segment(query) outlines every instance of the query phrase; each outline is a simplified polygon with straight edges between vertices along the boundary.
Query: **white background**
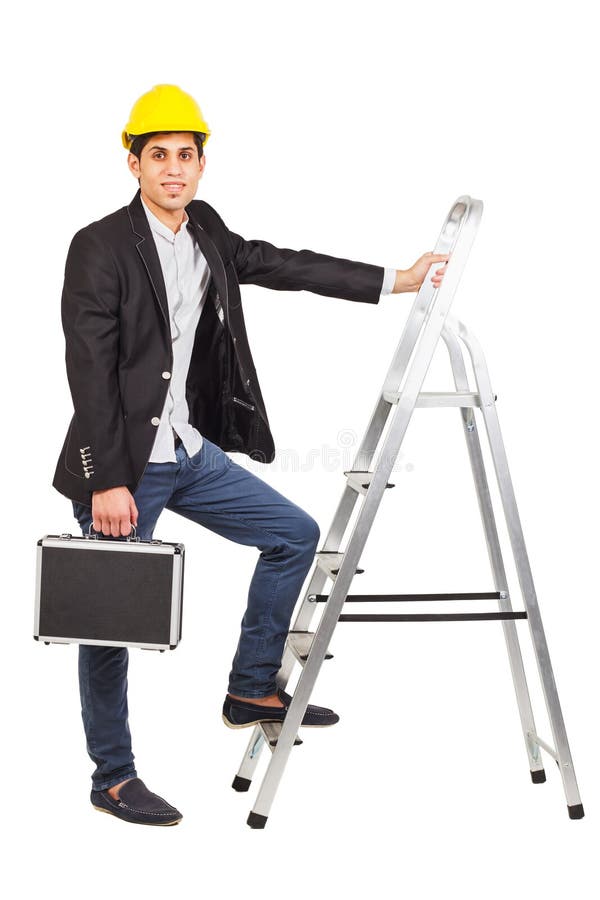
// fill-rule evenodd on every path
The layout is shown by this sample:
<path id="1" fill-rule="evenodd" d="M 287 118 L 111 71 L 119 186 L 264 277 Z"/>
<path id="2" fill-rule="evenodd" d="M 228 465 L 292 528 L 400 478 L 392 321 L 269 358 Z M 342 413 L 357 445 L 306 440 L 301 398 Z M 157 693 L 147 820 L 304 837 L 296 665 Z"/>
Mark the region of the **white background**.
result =
<path id="1" fill-rule="evenodd" d="M 165 4 L 20 4 L 5 18 L 3 61 L 4 436 L 2 465 L 4 588 L 2 823 L 13 897 L 35 888 L 47 896 L 103 898 L 114 891 L 135 896 L 222 897 L 279 893 L 290 898 L 343 896 L 411 897 L 597 896 L 598 780 L 597 367 L 597 50 L 588 2 L 349 2 Z M 91 763 L 86 754 L 77 688 L 77 647 L 37 644 L 32 638 L 35 545 L 44 533 L 79 532 L 69 502 L 50 485 L 71 412 L 60 317 L 60 294 L 66 249 L 75 230 L 129 202 L 136 190 L 119 137 L 135 98 L 161 81 L 178 84 L 197 98 L 212 130 L 200 192 L 241 235 L 404 269 L 433 247 L 448 208 L 461 193 L 483 200 L 484 216 L 452 310 L 469 324 L 485 349 L 586 818 L 569 821 L 558 768 L 546 754 L 547 784 L 531 784 L 501 626 L 497 623 L 340 624 L 311 700 L 334 707 L 342 719 L 333 729 L 303 731 L 304 745 L 293 752 L 264 832 L 245 824 L 267 761 L 263 756 L 250 794 L 230 790 L 250 732 L 225 729 L 220 712 L 257 551 L 236 545 L 166 512 L 154 536 L 186 545 L 186 592 L 181 646 L 166 654 L 130 651 L 130 721 L 139 776 L 185 813 L 181 825 L 167 830 L 133 826 L 94 812 L 89 802 Z M 344 485 L 343 474 L 363 433 L 414 295 L 389 295 L 375 305 L 249 286 L 242 289 L 247 329 L 278 452 L 270 467 L 231 455 L 314 515 L 325 535 Z M 484 590 L 492 584 L 457 412 L 418 410 L 402 449 L 393 491 L 387 491 L 360 563 L 367 570 L 352 587 L 365 592 Z M 539 733 L 552 741 L 525 621 L 519 627 Z M 443 351 L 429 373 L 425 389 L 452 389 Z"/>

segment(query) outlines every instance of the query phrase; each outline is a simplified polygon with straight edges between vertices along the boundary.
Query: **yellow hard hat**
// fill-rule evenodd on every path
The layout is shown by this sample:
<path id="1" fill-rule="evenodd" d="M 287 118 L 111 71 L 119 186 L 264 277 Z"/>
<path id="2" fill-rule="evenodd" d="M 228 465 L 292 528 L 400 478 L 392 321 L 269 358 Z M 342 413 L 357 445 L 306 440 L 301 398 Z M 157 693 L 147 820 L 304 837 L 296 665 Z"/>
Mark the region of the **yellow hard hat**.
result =
<path id="1" fill-rule="evenodd" d="M 191 96 L 175 85 L 161 84 L 155 86 L 136 101 L 131 111 L 129 120 L 122 134 L 123 147 L 130 150 L 133 137 L 150 132 L 158 132 L 175 131 L 204 133 L 203 147 L 211 133 L 205 121 L 199 106 Z"/>

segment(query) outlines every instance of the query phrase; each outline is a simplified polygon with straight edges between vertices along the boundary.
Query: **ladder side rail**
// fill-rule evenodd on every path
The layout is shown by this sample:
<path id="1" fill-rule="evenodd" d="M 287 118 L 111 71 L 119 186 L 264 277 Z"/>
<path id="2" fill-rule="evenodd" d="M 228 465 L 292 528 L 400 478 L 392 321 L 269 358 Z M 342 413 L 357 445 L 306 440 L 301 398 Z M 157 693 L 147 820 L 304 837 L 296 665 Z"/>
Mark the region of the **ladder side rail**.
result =
<path id="1" fill-rule="evenodd" d="M 383 384 L 381 395 L 386 391 L 400 391 L 403 380 L 416 350 L 419 338 L 435 305 L 437 290 L 429 278 L 433 271 L 434 263 L 418 291 L 406 322 L 399 342 Z M 433 252 L 437 254 L 452 254 L 461 237 L 461 233 L 466 223 L 470 219 L 476 230 L 481 214 L 482 205 L 480 201 L 472 200 L 469 196 L 463 195 L 457 199 L 451 208 L 442 227 Z M 473 222 L 473 208 L 480 211 L 477 221 Z M 441 285 L 447 287 L 448 277 L 448 270 Z M 450 268 L 450 259 L 446 269 Z"/>
<path id="2" fill-rule="evenodd" d="M 505 593 L 507 597 L 499 599 L 499 607 L 504 612 L 512 611 L 507 579 L 491 496 L 482 453 L 474 408 L 461 408 L 462 425 L 469 457 L 494 585 L 497 591 Z M 539 746 L 529 735 L 536 732 L 534 716 L 515 621 L 502 619 L 502 624 L 523 735 L 531 773 L 544 771 Z M 442 333 L 449 355 L 456 391 L 470 391 L 469 380 L 461 345 L 458 337 L 447 321 Z M 481 397 L 482 403 L 494 399 L 490 397 Z"/>
<path id="3" fill-rule="evenodd" d="M 522 529 L 498 418 L 485 359 L 478 341 L 462 322 L 457 321 L 452 324 L 469 351 L 479 392 L 488 399 L 480 406 L 487 432 L 501 498 L 524 603 L 528 614 L 528 620 L 545 701 L 556 750 L 560 761 L 559 765 L 570 815 L 577 817 L 583 812 L 564 721 L 550 659 Z"/>
<path id="4" fill-rule="evenodd" d="M 476 422 L 475 407 L 460 408 L 472 470 L 477 489 L 477 498 L 483 525 L 490 565 L 496 590 L 508 592 L 507 578 L 502 556 L 490 492 L 481 451 Z M 448 349 L 456 390 L 465 391 L 470 389 L 467 372 L 459 340 L 447 320 L 442 336 Z M 510 609 L 510 604 L 505 608 Z"/>
<path id="5" fill-rule="evenodd" d="M 390 411 L 390 406 L 381 393 L 378 398 L 367 427 L 351 466 L 351 470 L 357 470 L 366 471 L 370 470 L 371 464 L 387 422 Z M 329 534 L 323 549 L 338 549 L 339 543 L 335 546 L 329 546 Z"/>
<path id="6" fill-rule="evenodd" d="M 432 315 L 428 317 L 420 336 L 417 352 L 413 359 L 384 443 L 376 463 L 373 477 L 354 526 L 327 604 L 319 623 L 306 661 L 301 673 L 252 811 L 253 816 L 267 817 L 304 714 L 315 682 L 324 659 L 367 538 L 413 412 L 418 395 L 430 364 L 477 230 L 482 210 L 481 202 L 473 199 L 463 213 L 471 227 L 462 227 L 441 286 L 436 289 Z"/>
<path id="7" fill-rule="evenodd" d="M 435 288 L 430 279 L 428 274 L 417 294 L 405 323 L 404 329 L 385 377 L 381 393 L 387 390 L 399 391 L 409 364 L 412 358 L 420 335 L 428 317 Z M 448 252 L 436 248 L 436 253 Z"/>

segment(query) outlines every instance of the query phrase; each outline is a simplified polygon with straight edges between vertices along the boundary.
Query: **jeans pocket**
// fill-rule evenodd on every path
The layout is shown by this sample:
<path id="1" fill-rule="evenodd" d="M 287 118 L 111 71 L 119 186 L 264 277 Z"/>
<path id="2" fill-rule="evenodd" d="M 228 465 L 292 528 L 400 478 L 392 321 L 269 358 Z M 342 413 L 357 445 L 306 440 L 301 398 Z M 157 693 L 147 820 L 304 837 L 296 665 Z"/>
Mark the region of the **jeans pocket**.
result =
<path id="1" fill-rule="evenodd" d="M 205 478 L 211 472 L 218 475 L 231 466 L 232 462 L 226 453 L 217 445 L 203 437 L 203 441 L 201 449 L 191 457 L 188 457 L 188 465 L 191 470 L 196 471 L 201 471 Z"/>
<path id="2" fill-rule="evenodd" d="M 203 437 L 200 450 L 192 456 L 187 458 L 189 467 L 196 470 L 202 468 L 205 464 L 207 449 L 207 439 Z"/>

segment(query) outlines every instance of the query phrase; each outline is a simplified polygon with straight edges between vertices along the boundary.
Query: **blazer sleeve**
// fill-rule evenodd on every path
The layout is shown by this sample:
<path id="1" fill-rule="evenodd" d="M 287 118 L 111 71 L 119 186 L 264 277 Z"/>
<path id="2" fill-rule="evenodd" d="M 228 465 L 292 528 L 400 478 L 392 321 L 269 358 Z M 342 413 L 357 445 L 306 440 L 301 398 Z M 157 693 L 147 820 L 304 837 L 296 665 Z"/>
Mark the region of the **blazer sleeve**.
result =
<path id="1" fill-rule="evenodd" d="M 229 231 L 233 249 L 233 259 L 240 283 L 251 283 L 278 290 L 306 290 L 323 295 L 361 302 L 378 303 L 381 295 L 384 275 L 384 267 L 323 254 L 306 249 L 296 250 L 277 247 L 264 240 L 246 240 L 236 233 Z"/>
<path id="2" fill-rule="evenodd" d="M 118 275 L 110 250 L 89 226 L 75 234 L 68 251 L 61 302 L 61 319 L 66 342 L 65 357 L 68 380 L 74 407 L 75 434 L 80 442 L 75 451 L 81 455 L 81 477 L 87 472 L 90 492 L 132 483 L 132 476 L 118 382 L 120 289 Z"/>

